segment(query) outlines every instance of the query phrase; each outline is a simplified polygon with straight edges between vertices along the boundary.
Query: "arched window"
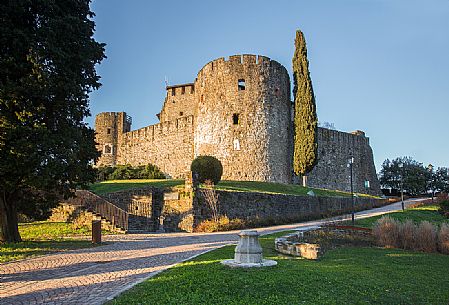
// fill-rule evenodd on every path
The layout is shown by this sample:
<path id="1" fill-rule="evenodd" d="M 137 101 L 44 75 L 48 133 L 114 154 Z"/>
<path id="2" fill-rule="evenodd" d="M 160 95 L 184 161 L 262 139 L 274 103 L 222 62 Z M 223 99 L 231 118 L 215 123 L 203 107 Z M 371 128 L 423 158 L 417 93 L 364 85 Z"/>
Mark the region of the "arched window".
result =
<path id="1" fill-rule="evenodd" d="M 240 150 L 240 146 L 239 139 L 234 139 L 233 143 L 234 145 L 234 150 Z"/>
<path id="2" fill-rule="evenodd" d="M 238 90 L 240 91 L 245 90 L 246 86 L 245 81 L 244 79 L 239 79 L 238 82 Z"/>
<path id="3" fill-rule="evenodd" d="M 239 114 L 235 113 L 233 115 L 233 123 L 234 125 L 238 125 L 239 123 Z"/>

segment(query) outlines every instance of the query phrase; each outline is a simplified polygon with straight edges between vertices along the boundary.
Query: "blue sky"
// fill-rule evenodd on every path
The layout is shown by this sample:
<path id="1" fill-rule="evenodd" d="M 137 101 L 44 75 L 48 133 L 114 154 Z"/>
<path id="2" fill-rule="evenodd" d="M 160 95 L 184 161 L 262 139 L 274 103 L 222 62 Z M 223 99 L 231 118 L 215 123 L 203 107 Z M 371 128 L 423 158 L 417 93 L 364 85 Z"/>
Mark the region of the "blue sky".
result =
<path id="1" fill-rule="evenodd" d="M 96 15 L 96 40 L 107 43 L 106 52 L 107 58 L 98 68 L 103 86 L 91 95 L 91 111 L 93 115 L 105 111 L 124 111 L 133 117 L 133 129 L 157 123 L 156 113 L 160 111 L 165 95 L 165 77 L 172 84 L 193 82 L 198 71 L 210 60 L 235 54 L 258 54 L 267 56 L 281 63 L 291 72 L 291 59 L 293 54 L 295 31 L 300 28 L 305 34 L 308 47 L 311 75 L 316 96 L 318 117 L 321 122 L 331 122 L 341 131 L 363 130 L 371 140 L 377 171 L 384 159 L 408 155 L 425 164 L 431 163 L 437 166 L 449 166 L 449 41 L 449 0 L 379 0 L 241 1 L 200 1 L 94 0 L 91 6 Z M 86 119 L 93 126 L 94 117 Z"/>

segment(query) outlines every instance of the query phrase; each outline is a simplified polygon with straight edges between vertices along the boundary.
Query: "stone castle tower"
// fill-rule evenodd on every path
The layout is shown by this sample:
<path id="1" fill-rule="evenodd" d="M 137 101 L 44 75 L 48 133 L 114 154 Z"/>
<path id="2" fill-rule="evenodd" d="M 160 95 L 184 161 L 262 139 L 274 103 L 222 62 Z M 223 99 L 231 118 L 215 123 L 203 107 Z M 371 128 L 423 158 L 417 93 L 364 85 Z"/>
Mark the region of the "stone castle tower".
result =
<path id="1" fill-rule="evenodd" d="M 293 126 L 290 81 L 287 70 L 281 64 L 264 56 L 248 55 L 234 55 L 227 60 L 220 58 L 209 62 L 198 73 L 194 83 L 168 86 L 164 105 L 158 116 L 160 123 L 131 131 L 131 118 L 123 112 L 106 112 L 97 115 L 95 124 L 97 147 L 102 153 L 96 166 L 106 166 L 120 164 L 141 165 L 151 163 L 157 165 L 168 176 L 174 178 L 183 178 L 188 171 L 192 160 L 198 155 L 213 155 L 222 162 L 224 170 L 222 179 L 291 183 L 293 178 L 292 162 L 293 146 Z M 347 133 L 320 128 L 318 132 L 319 162 L 308 178 L 310 186 L 345 190 L 349 189 L 345 166 L 350 155 L 355 157 L 355 190 L 362 192 L 376 193 L 380 190 L 375 171 L 372 154 L 368 139 L 363 133 Z"/>

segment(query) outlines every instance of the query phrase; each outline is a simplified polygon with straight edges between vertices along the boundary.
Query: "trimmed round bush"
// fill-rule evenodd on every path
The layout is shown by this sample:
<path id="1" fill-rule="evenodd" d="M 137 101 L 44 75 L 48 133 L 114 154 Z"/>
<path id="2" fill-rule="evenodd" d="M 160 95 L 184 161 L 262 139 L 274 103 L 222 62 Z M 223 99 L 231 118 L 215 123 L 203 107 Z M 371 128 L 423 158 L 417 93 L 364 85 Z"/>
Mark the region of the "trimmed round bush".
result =
<path id="1" fill-rule="evenodd" d="M 203 183 L 207 180 L 209 180 L 216 184 L 220 181 L 223 173 L 223 168 L 221 162 L 216 158 L 212 156 L 199 156 L 193 160 L 191 166 L 191 170 L 194 175 L 196 174 L 199 182 Z"/>

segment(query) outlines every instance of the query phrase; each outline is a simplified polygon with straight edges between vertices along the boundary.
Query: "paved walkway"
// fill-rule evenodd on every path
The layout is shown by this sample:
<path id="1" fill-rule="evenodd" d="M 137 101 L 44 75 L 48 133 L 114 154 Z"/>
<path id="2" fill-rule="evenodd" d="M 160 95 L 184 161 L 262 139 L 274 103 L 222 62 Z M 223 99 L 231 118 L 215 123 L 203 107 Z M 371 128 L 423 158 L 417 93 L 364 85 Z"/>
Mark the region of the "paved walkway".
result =
<path id="1" fill-rule="evenodd" d="M 93 248 L 71 251 L 33 258 L 15 262 L 0 264 L 0 304 L 76 304 L 89 305 L 101 304 L 125 290 L 163 270 L 193 256 L 232 243 L 236 243 L 238 231 L 228 232 L 196 234 L 188 233 L 122 235 L 118 236 L 106 236 L 105 240 L 113 243 Z M 329 220 L 312 221 L 296 224 L 286 225 L 257 229 L 262 235 L 278 231 L 321 225 Z M 357 213 L 357 218 L 366 217 L 390 212 L 401 209 L 400 202 L 385 207 Z M 407 203 L 414 202 L 410 199 Z"/>

